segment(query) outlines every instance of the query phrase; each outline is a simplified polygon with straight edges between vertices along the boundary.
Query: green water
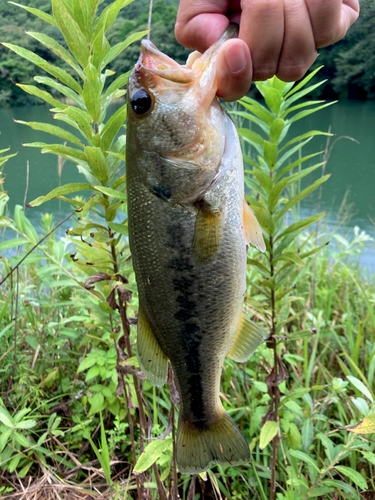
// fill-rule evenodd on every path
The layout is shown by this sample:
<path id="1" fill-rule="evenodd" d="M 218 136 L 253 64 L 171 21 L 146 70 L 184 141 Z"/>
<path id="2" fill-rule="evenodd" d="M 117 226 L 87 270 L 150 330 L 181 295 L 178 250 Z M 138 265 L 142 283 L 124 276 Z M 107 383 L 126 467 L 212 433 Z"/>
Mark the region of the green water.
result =
<path id="1" fill-rule="evenodd" d="M 347 193 L 346 204 L 352 217 L 346 220 L 341 232 L 350 237 L 354 234 L 352 228 L 356 225 L 375 237 L 375 102 L 341 102 L 296 123 L 289 132 L 294 136 L 310 130 L 319 130 L 328 131 L 329 125 L 334 136 L 329 143 L 332 147 L 325 173 L 333 173 L 330 179 L 323 187 L 319 211 L 328 210 L 330 227 L 334 227 L 343 199 Z M 26 186 L 26 165 L 28 159 L 30 168 L 27 202 L 47 193 L 60 184 L 57 172 L 57 157 L 50 154 L 42 155 L 39 149 L 22 147 L 22 143 L 37 142 L 56 142 L 52 136 L 33 130 L 28 127 L 15 123 L 13 119 L 28 121 L 48 121 L 56 124 L 45 106 L 0 109 L 0 149 L 10 146 L 12 152 L 18 152 L 17 156 L 9 161 L 4 167 L 6 178 L 5 188 L 11 197 L 9 206 L 11 213 L 15 204 L 23 204 Z M 70 207 L 62 202 L 60 214 L 58 201 L 51 201 L 40 207 L 32 209 L 26 208 L 26 214 L 37 227 L 42 212 L 54 213 L 56 222 L 70 212 Z M 61 183 L 85 181 L 73 163 L 66 162 L 63 169 Z M 361 262 L 365 266 L 375 270 L 375 243 L 368 243 Z M 327 141 L 324 137 L 315 137 L 304 150 L 304 155 L 324 149 Z M 305 201 L 302 207 L 303 215 L 316 212 L 319 208 L 318 194 Z M 316 173 L 315 177 L 308 178 L 307 182 L 312 182 L 320 173 Z M 113 112 L 118 108 L 115 106 L 109 111 Z M 60 122 L 59 126 L 65 125 Z"/>

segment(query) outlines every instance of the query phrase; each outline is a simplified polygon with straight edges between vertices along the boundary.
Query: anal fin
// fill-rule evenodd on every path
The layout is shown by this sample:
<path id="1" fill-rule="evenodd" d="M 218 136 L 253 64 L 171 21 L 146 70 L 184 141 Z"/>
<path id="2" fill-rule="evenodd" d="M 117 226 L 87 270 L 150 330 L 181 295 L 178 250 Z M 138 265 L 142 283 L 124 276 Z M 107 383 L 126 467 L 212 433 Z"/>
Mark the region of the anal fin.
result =
<path id="1" fill-rule="evenodd" d="M 245 235 L 245 239 L 247 244 L 253 244 L 256 248 L 262 252 L 265 252 L 266 248 L 265 244 L 263 239 L 262 230 L 253 212 L 244 199 L 243 204 L 243 220 Z"/>
<path id="2" fill-rule="evenodd" d="M 213 260 L 219 249 L 221 243 L 223 228 L 223 210 L 221 206 L 216 207 L 212 206 L 204 200 L 202 200 L 197 214 L 193 244 L 193 250 L 196 261 L 204 264 Z"/>
<path id="3" fill-rule="evenodd" d="M 265 339 L 265 335 L 259 326 L 248 318 L 246 314 L 242 310 L 240 321 L 232 347 L 227 355 L 234 360 L 238 362 L 244 362 L 248 360 Z"/>
<path id="4" fill-rule="evenodd" d="M 143 310 L 140 305 L 139 310 L 137 337 L 137 356 L 140 367 L 149 382 L 160 387 L 166 383 L 168 374 L 168 360 L 154 334 Z"/>

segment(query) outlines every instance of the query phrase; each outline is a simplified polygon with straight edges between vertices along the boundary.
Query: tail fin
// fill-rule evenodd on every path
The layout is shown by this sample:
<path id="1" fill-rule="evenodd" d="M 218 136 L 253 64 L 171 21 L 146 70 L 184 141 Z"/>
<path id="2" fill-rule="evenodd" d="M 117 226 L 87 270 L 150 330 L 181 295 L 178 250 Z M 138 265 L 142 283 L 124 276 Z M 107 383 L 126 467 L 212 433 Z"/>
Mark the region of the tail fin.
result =
<path id="1" fill-rule="evenodd" d="M 233 420 L 228 413 L 223 411 L 221 418 L 218 422 L 203 430 L 193 428 L 186 423 L 180 420 L 177 435 L 177 465 L 180 472 L 193 474 L 205 471 L 211 466 L 216 463 L 226 466 L 238 465 L 247 463 L 250 458 L 249 446 L 241 432 Z"/>

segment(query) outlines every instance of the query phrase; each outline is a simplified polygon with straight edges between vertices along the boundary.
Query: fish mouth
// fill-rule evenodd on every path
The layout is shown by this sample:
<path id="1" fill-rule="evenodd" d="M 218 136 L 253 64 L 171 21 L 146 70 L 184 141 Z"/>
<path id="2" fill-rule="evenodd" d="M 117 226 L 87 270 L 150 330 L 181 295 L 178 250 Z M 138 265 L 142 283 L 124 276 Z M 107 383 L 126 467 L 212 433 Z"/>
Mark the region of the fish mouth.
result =
<path id="1" fill-rule="evenodd" d="M 181 65 L 159 50 L 156 47 L 150 40 L 142 40 L 141 45 L 141 51 L 140 56 L 134 70 L 135 74 L 141 74 L 142 73 L 150 77 L 155 76 L 173 82 L 187 84 L 192 82 L 195 78 L 194 71 L 185 65 Z"/>

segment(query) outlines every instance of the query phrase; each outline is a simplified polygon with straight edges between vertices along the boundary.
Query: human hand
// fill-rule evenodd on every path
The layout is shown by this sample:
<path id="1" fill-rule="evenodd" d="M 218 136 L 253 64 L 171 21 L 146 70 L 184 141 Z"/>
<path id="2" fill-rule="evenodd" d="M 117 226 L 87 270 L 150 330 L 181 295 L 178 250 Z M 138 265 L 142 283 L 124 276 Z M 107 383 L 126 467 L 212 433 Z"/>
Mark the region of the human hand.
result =
<path id="1" fill-rule="evenodd" d="M 225 100 L 232 101 L 241 97 L 248 91 L 253 80 L 265 80 L 275 75 L 282 80 L 288 82 L 301 79 L 318 55 L 316 49 L 332 44 L 344 37 L 348 29 L 357 19 L 359 12 L 359 0 L 181 0 L 175 30 L 177 40 L 185 46 L 203 52 L 218 40 L 230 21 L 240 24 L 239 38 L 229 40 L 224 43 L 218 54 L 217 61 L 218 89 L 217 94 Z"/>

